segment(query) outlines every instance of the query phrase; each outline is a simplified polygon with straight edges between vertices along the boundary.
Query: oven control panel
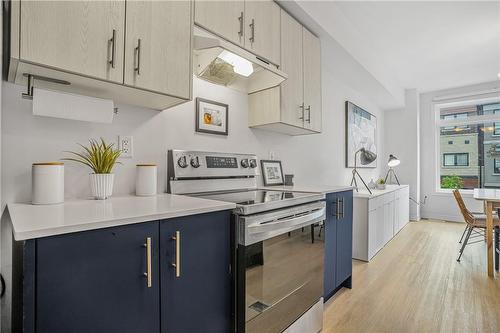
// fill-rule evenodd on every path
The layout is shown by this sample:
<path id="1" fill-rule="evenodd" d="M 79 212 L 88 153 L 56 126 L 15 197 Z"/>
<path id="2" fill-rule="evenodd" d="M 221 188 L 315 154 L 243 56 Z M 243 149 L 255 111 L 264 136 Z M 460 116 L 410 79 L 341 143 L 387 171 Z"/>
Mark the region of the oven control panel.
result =
<path id="1" fill-rule="evenodd" d="M 167 154 L 167 167 L 168 179 L 197 178 L 216 178 L 239 177 L 253 177 L 259 174 L 258 161 L 256 155 L 252 154 L 225 153 L 215 152 L 190 151 L 182 150 L 169 150 Z"/>

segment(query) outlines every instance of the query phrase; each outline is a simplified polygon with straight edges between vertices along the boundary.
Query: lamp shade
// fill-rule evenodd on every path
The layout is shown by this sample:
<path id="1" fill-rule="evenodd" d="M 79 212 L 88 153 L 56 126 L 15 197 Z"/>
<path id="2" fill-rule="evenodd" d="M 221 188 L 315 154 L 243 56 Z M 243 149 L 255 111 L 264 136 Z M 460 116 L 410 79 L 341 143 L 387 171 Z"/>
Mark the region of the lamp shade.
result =
<path id="1" fill-rule="evenodd" d="M 388 163 L 387 165 L 392 168 L 393 167 L 395 167 L 399 165 L 401 161 L 398 158 L 391 154 L 389 157 Z"/>
<path id="2" fill-rule="evenodd" d="M 376 160 L 377 156 L 378 155 L 364 148 L 362 148 L 358 151 L 360 151 L 360 161 L 362 165 L 366 165 L 371 163 Z"/>

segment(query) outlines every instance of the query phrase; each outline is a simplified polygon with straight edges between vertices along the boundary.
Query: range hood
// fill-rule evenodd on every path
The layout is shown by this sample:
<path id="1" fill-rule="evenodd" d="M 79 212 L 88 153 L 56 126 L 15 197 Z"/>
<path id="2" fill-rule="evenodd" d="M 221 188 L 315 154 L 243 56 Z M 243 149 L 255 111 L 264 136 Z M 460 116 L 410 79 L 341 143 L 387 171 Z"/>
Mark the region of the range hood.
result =
<path id="1" fill-rule="evenodd" d="M 194 26 L 194 57 L 193 61 L 194 69 L 194 74 L 198 77 L 213 83 L 226 86 L 243 92 L 252 93 L 277 86 L 282 82 L 288 78 L 287 74 L 281 71 L 273 64 L 229 42 L 210 33 L 199 27 Z"/>

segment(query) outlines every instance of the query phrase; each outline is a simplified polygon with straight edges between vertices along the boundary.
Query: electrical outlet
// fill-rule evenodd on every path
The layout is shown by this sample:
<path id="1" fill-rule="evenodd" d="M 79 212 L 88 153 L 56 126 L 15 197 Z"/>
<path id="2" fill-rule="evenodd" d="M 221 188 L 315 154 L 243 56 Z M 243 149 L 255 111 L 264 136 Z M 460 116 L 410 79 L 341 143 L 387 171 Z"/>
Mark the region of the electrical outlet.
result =
<path id="1" fill-rule="evenodd" d="M 118 147 L 121 151 L 122 152 L 120 156 L 124 158 L 132 158 L 133 156 L 133 137 L 131 136 L 119 136 L 118 141 Z"/>

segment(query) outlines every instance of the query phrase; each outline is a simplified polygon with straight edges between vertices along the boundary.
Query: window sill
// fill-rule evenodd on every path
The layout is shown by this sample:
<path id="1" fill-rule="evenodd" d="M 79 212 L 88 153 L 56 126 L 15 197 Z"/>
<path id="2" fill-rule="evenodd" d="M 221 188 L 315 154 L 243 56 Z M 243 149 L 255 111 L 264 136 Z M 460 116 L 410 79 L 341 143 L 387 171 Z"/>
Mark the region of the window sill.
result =
<path id="1" fill-rule="evenodd" d="M 450 189 L 437 189 L 436 191 L 435 189 L 434 195 L 441 196 L 448 196 L 453 195 L 452 191 L 454 190 Z M 467 189 L 464 189 L 459 191 L 464 197 L 472 197 L 473 195 L 473 190 Z"/>

